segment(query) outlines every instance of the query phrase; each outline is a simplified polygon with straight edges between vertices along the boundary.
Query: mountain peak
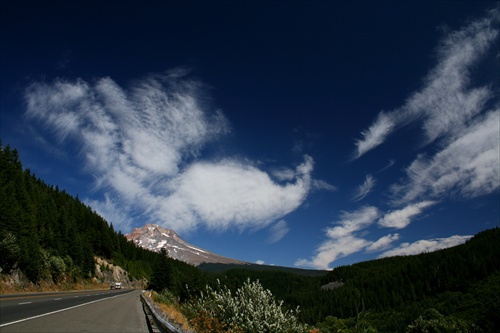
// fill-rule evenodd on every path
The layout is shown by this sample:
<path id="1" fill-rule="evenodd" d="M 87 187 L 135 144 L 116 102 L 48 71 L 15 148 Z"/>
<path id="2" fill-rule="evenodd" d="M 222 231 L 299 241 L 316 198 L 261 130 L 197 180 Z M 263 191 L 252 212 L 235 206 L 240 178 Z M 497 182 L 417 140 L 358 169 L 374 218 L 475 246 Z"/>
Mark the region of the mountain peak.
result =
<path id="1" fill-rule="evenodd" d="M 190 244 L 183 240 L 174 230 L 170 229 L 164 228 L 156 224 L 147 224 L 140 228 L 136 228 L 130 233 L 124 236 L 129 240 L 133 241 L 137 245 L 152 251 L 159 252 L 163 247 L 167 252 L 170 257 L 197 266 L 203 263 L 245 264 L 246 262 L 241 261 L 221 256 Z"/>

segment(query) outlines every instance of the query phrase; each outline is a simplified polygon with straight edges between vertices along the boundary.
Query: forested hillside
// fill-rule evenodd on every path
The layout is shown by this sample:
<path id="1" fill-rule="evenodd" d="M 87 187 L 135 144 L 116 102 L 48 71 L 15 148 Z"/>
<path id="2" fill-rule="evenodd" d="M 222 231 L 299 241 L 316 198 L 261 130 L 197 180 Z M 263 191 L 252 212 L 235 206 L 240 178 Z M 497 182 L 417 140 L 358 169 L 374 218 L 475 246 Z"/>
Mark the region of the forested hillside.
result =
<path id="1" fill-rule="evenodd" d="M 141 248 L 130 242 L 118 231 L 93 210 L 78 199 L 71 196 L 57 186 L 49 185 L 28 170 L 24 170 L 16 150 L 0 144 L 0 265 L 2 274 L 8 274 L 17 267 L 29 280 L 35 284 L 42 280 L 50 280 L 56 283 L 63 278 L 75 281 L 92 277 L 95 269 L 94 256 L 110 259 L 116 264 L 127 270 L 131 278 L 150 278 L 155 264 L 158 260 L 159 254 Z M 185 264 L 169 259 L 177 272 L 190 268 Z"/>
<path id="2" fill-rule="evenodd" d="M 254 267 L 242 267 L 224 271 L 218 266 L 211 272 L 203 272 L 195 267 L 168 257 L 165 252 L 157 253 L 138 247 L 129 241 L 89 207 L 56 186 L 46 184 L 28 170 L 24 170 L 16 150 L 0 144 L 0 274 L 8 274 L 17 268 L 32 282 L 90 279 L 94 274 L 94 256 L 106 258 L 127 270 L 132 277 L 149 279 L 151 289 L 159 291 L 167 289 L 181 303 L 194 304 L 207 283 L 215 290 L 221 284 L 234 292 L 247 282 L 257 280 L 279 300 L 283 300 L 285 309 L 301 308 L 298 317 L 302 323 L 313 325 L 325 332 L 500 332 L 500 228 L 482 231 L 464 244 L 444 250 L 412 256 L 386 258 L 334 268 L 330 273 L 274 269 L 264 270 Z M 333 282 L 331 289 L 321 288 Z"/>
<path id="3" fill-rule="evenodd" d="M 259 279 L 264 287 L 270 289 L 277 298 L 285 301 L 285 305 L 291 309 L 299 305 L 301 310 L 299 317 L 302 321 L 312 324 L 318 323 L 323 332 L 358 332 L 362 325 L 369 332 L 404 332 L 407 327 L 421 316 L 423 321 L 431 321 L 438 317 L 442 321 L 464 326 L 469 331 L 475 324 L 484 332 L 500 332 L 500 229 L 496 228 L 479 233 L 465 244 L 439 251 L 411 256 L 386 258 L 339 267 L 322 277 L 308 277 L 295 274 L 273 271 L 260 271 L 241 269 L 235 269 L 213 275 L 234 291 L 249 276 L 252 280 Z M 325 290 L 320 287 L 331 282 L 340 282 L 334 290 Z M 457 329 L 445 332 L 463 332 Z"/>

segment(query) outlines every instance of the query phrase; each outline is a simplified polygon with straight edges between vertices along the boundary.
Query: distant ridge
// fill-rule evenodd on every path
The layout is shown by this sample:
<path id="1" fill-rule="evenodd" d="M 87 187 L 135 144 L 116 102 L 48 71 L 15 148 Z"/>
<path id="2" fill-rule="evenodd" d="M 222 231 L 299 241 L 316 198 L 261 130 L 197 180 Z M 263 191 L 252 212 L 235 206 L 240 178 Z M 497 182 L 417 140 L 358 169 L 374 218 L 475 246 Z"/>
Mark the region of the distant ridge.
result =
<path id="1" fill-rule="evenodd" d="M 319 277 L 327 275 L 330 271 L 325 270 L 307 269 L 292 267 L 270 265 L 247 263 L 245 265 L 239 264 L 210 263 L 209 263 L 203 263 L 198 266 L 202 271 L 215 273 L 219 273 L 224 272 L 235 269 L 244 269 L 254 271 L 281 272 L 285 273 L 289 273 L 298 275 L 312 277 Z"/>
<path id="2" fill-rule="evenodd" d="M 198 266 L 203 263 L 226 264 L 247 265 L 247 262 L 237 260 L 218 255 L 209 251 L 192 245 L 183 240 L 174 230 L 163 228 L 155 224 L 148 224 L 140 228 L 136 228 L 130 233 L 124 236 L 129 240 L 133 241 L 137 245 L 152 251 L 159 252 L 161 248 L 165 249 L 171 258 L 183 261 L 194 266 Z"/>

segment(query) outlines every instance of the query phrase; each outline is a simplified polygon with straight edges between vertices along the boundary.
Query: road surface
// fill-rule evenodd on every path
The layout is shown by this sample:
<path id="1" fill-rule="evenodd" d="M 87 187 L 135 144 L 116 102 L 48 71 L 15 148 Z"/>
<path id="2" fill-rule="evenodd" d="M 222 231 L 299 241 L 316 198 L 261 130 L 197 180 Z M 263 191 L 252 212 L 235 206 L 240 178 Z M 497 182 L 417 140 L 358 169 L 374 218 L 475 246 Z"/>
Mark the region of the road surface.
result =
<path id="1" fill-rule="evenodd" d="M 90 291 L 55 293 L 44 293 L 24 295 L 5 295 L 0 298 L 0 332 L 140 332 L 147 333 L 148 330 L 145 317 L 140 300 L 140 290 L 123 290 L 121 291 Z"/>

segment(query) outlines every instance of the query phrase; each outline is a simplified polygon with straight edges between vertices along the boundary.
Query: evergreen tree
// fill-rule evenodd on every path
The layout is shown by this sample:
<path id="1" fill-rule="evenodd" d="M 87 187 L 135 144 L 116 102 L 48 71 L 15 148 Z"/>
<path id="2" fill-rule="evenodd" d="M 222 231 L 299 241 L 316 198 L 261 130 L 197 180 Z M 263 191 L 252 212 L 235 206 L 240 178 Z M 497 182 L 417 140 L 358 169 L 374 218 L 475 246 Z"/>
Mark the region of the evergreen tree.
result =
<path id="1" fill-rule="evenodd" d="M 172 264 L 165 249 L 162 248 L 159 255 L 156 259 L 153 266 L 153 270 L 149 287 L 154 290 L 160 292 L 164 289 L 168 289 L 173 286 L 173 279 Z"/>
<path id="2" fill-rule="evenodd" d="M 52 277 L 56 279 L 62 268 L 72 272 L 74 278 L 86 278 L 94 275 L 94 255 L 114 260 L 125 266 L 132 260 L 138 260 L 134 273 L 137 278 L 147 277 L 151 274 L 153 262 L 158 255 L 127 241 L 123 234 L 115 232 L 112 226 L 89 207 L 85 206 L 78 198 L 74 198 L 56 185 L 47 185 L 29 170 L 24 171 L 17 150 L 11 149 L 8 145 L 4 147 L 0 140 L 0 263 L 1 273 L 7 273 L 16 266 L 33 282 Z"/>

